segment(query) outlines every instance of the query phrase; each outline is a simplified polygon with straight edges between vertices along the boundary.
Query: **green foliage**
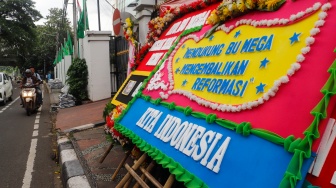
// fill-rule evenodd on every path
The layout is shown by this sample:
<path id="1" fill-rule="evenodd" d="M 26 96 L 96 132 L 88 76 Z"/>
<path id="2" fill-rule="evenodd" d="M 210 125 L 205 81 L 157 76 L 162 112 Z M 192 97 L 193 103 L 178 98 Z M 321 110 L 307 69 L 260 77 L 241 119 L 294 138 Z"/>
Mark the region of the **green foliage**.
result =
<path id="1" fill-rule="evenodd" d="M 2 43 L 7 47 L 13 47 L 18 49 L 23 50 L 27 49 L 34 41 L 35 34 L 34 29 L 35 25 L 34 22 L 42 18 L 42 15 L 38 11 L 33 8 L 35 3 L 31 0 L 9 0 L 5 1 L 0 1 L 0 21 L 1 33 L 0 38 Z"/>
<path id="2" fill-rule="evenodd" d="M 49 13 L 45 18 L 44 24 L 34 25 L 43 17 L 35 8 L 35 2 L 32 0 L 5 0 L 7 1 L 0 0 L 0 44 L 1 48 L 0 53 L 0 61 L 2 65 L 11 66 L 18 66 L 23 70 L 32 65 L 38 70 L 53 71 L 53 61 L 56 56 L 56 52 L 67 37 L 67 32 L 71 32 L 71 23 L 69 19 L 63 16 L 63 9 L 55 8 L 50 8 Z"/>
<path id="3" fill-rule="evenodd" d="M 46 70 L 46 74 L 49 70 L 53 71 L 53 62 L 56 56 L 56 53 L 60 46 L 64 41 L 67 37 L 67 33 L 71 31 L 71 26 L 70 28 L 71 23 L 67 18 L 63 18 L 63 10 L 58 8 L 50 8 L 49 11 L 49 15 L 46 16 L 46 20 L 43 25 L 38 25 L 35 30 L 37 38 L 35 42 L 35 47 L 31 50 L 30 54 L 27 58 L 28 64 L 33 64 L 37 70 Z"/>
<path id="4" fill-rule="evenodd" d="M 117 106 L 114 105 L 110 102 L 108 102 L 105 107 L 103 113 L 103 117 L 106 122 L 106 117 L 111 113 L 109 112 L 113 112 L 111 111 Z"/>
<path id="5" fill-rule="evenodd" d="M 105 134 L 106 141 L 113 143 L 115 143 L 113 138 L 111 134 Z"/>
<path id="6" fill-rule="evenodd" d="M 77 104 L 81 104 L 82 101 L 88 98 L 88 93 L 87 89 L 88 81 L 88 70 L 85 59 L 82 59 L 76 58 L 70 66 L 67 73 L 68 78 L 66 82 L 69 86 L 69 93 L 73 95 L 76 99 Z"/>
<path id="7" fill-rule="evenodd" d="M 18 62 L 26 61 L 25 58 L 26 54 L 30 54 L 30 51 L 35 44 L 36 34 L 34 29 L 35 27 L 34 21 L 35 22 L 42 18 L 42 15 L 36 10 L 35 10 L 34 4 L 36 3 L 31 0 L 0 0 L 0 48 L 1 46 L 0 55 L 0 62 L 4 65 L 9 65 L 15 61 L 15 66 L 19 64 Z"/>

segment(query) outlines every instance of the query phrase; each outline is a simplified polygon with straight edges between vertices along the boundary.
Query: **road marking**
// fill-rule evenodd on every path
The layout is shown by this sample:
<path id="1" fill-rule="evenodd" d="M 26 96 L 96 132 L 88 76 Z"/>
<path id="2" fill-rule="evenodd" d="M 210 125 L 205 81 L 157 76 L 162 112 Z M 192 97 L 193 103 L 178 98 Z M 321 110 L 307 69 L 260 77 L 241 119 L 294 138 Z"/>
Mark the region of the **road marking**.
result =
<path id="1" fill-rule="evenodd" d="M 2 113 L 8 108 L 15 102 L 20 98 L 18 96 L 16 99 L 7 105 L 1 110 L 0 109 L 0 113 Z"/>
<path id="2" fill-rule="evenodd" d="M 38 130 L 34 130 L 32 134 L 31 146 L 30 147 L 29 154 L 27 162 L 26 169 L 24 176 L 22 188 L 30 188 L 31 183 L 32 179 L 32 175 L 34 167 L 34 160 L 35 162 L 37 143 L 38 139 L 36 138 L 38 135 Z M 38 109 L 41 111 L 37 112 L 37 113 L 34 126 L 34 129 L 38 129 L 38 126 L 41 113 L 42 106 Z"/>
<path id="3" fill-rule="evenodd" d="M 37 137 L 38 135 L 38 130 L 34 130 L 32 135 L 33 137 Z"/>
<path id="4" fill-rule="evenodd" d="M 30 186 L 32 179 L 32 174 L 33 170 L 34 162 L 36 156 L 37 138 L 33 139 L 32 139 L 27 163 L 26 170 L 23 181 L 23 185 L 22 188 L 30 188 Z"/>

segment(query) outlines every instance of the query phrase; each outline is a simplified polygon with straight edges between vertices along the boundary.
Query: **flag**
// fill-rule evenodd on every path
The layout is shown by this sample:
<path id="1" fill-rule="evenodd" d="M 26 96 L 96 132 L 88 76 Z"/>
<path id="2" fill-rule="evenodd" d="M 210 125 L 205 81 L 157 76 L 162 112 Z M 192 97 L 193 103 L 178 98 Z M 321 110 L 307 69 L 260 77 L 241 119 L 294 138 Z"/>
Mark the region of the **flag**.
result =
<path id="1" fill-rule="evenodd" d="M 64 46 L 62 45 L 64 44 L 61 44 L 61 48 L 62 58 L 63 60 L 63 58 L 66 54 L 66 50 Z"/>
<path id="2" fill-rule="evenodd" d="M 67 43 L 64 39 L 64 47 L 63 52 L 64 50 L 64 56 L 69 55 L 69 48 Z"/>
<path id="3" fill-rule="evenodd" d="M 73 47 L 71 37 L 69 31 L 68 33 L 67 40 L 67 44 L 69 55 L 72 55 L 73 53 Z"/>
<path id="4" fill-rule="evenodd" d="M 59 49 L 58 54 L 58 60 L 57 61 L 58 63 L 62 61 L 63 57 L 62 54 L 63 54 L 61 50 L 63 49 Z"/>
<path id="5" fill-rule="evenodd" d="M 85 30 L 89 30 L 89 25 L 87 11 L 86 0 L 83 0 L 83 9 L 80 15 L 80 17 L 78 22 L 77 33 L 77 37 L 80 38 L 84 38 L 84 32 Z"/>
<path id="6" fill-rule="evenodd" d="M 78 0 L 75 1 L 77 1 L 77 5 L 78 9 L 77 7 L 79 14 L 80 14 L 82 10 L 81 11 L 81 7 L 80 4 Z"/>

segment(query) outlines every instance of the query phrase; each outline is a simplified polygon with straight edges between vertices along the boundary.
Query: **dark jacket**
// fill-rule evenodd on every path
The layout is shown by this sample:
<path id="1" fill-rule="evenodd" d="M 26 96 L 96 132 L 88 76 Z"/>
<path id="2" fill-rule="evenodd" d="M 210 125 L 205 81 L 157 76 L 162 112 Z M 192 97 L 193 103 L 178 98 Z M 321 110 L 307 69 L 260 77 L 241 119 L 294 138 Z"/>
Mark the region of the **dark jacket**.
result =
<path id="1" fill-rule="evenodd" d="M 31 77 L 34 85 L 35 84 L 42 82 L 38 79 L 38 78 L 33 75 Z M 21 82 L 21 87 L 26 84 L 27 81 L 27 77 L 24 77 Z"/>

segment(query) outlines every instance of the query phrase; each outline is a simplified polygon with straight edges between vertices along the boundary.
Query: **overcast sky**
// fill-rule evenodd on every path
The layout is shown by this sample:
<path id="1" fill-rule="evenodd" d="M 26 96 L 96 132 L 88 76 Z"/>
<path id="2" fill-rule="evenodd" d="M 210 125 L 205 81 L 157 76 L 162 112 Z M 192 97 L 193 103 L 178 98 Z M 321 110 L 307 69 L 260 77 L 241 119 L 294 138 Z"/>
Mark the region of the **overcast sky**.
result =
<path id="1" fill-rule="evenodd" d="M 99 0 L 100 7 L 100 20 L 101 30 L 104 31 L 112 31 L 112 20 L 113 10 L 111 6 L 105 1 L 107 1 L 111 3 L 111 0 Z M 35 9 L 39 11 L 42 15 L 44 17 L 45 17 L 50 14 L 49 13 L 49 9 L 52 8 L 58 8 L 62 9 L 63 7 L 64 0 L 33 0 L 35 3 Z M 99 30 L 98 19 L 98 13 L 97 2 L 98 0 L 87 0 L 87 8 L 89 19 L 89 24 L 90 30 L 94 30 L 97 31 Z M 72 4 L 73 0 L 69 0 L 69 2 L 67 10 L 67 17 L 72 23 L 73 19 L 73 6 Z M 42 19 L 38 22 L 35 23 L 38 25 L 43 25 L 44 21 L 46 20 Z M 83 8 L 82 4 L 84 0 L 78 0 L 82 8 Z"/>

